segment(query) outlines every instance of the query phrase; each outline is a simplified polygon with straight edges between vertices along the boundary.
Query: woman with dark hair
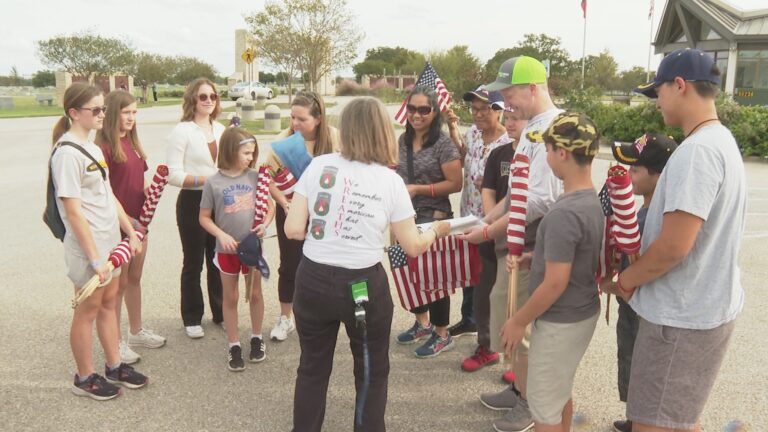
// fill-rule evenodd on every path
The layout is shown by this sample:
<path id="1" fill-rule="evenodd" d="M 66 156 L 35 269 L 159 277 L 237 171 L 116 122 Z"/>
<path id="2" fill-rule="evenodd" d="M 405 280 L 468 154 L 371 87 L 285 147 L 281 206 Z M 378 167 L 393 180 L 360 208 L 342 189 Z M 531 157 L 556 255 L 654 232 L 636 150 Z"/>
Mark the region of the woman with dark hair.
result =
<path id="1" fill-rule="evenodd" d="M 406 131 L 399 138 L 399 162 L 395 171 L 404 179 L 416 213 L 416 224 L 448 219 L 453 216 L 449 199 L 450 194 L 461 190 L 463 178 L 460 157 L 461 143 L 455 142 L 443 131 L 438 97 L 435 91 L 427 87 L 417 86 L 410 94 L 406 107 L 407 118 Z M 427 305 L 418 307 L 412 310 L 416 317 L 415 322 L 411 328 L 398 335 L 396 339 L 399 344 L 413 344 L 425 338 L 429 338 L 422 346 L 415 350 L 415 355 L 420 358 L 433 357 L 452 347 L 453 340 L 447 329 L 449 323 L 450 299 L 448 296 Z M 448 124 L 451 129 L 457 127 L 452 122 Z"/>
<path id="2" fill-rule="evenodd" d="M 208 177 L 217 173 L 216 163 L 218 151 L 218 143 L 225 127 L 216 120 L 221 111 L 220 100 L 213 82 L 204 78 L 198 78 L 188 85 L 183 98 L 183 116 L 169 136 L 166 162 L 169 169 L 169 183 L 182 189 L 179 194 L 176 205 L 176 217 L 183 250 L 183 264 L 181 276 L 181 313 L 187 335 L 192 339 L 204 337 L 204 332 L 201 323 L 204 312 L 204 303 L 200 279 L 204 260 L 206 265 L 209 302 L 214 324 L 223 323 L 222 306 L 222 287 L 218 269 L 213 263 L 216 239 L 200 226 L 198 218 L 203 185 Z"/>
<path id="3" fill-rule="evenodd" d="M 278 271 L 278 293 L 280 305 L 280 313 L 270 334 L 271 341 L 284 341 L 295 328 L 292 317 L 293 299 L 295 287 L 295 273 L 302 255 L 303 240 L 291 240 L 285 236 L 284 226 L 292 195 L 292 189 L 285 189 L 277 181 L 270 184 L 270 192 L 276 203 L 276 222 L 280 260 Z M 322 98 L 316 92 L 302 91 L 296 95 L 291 103 L 291 125 L 276 137 L 277 140 L 285 139 L 297 133 L 301 135 L 308 159 L 337 151 L 339 146 L 338 130 L 329 125 L 325 113 L 325 106 Z M 273 147 L 266 159 L 270 169 L 281 179 L 285 179 L 290 166 L 295 166 L 287 158 L 289 153 L 278 154 Z M 302 172 L 293 172 L 289 173 L 297 180 L 301 177 Z"/>

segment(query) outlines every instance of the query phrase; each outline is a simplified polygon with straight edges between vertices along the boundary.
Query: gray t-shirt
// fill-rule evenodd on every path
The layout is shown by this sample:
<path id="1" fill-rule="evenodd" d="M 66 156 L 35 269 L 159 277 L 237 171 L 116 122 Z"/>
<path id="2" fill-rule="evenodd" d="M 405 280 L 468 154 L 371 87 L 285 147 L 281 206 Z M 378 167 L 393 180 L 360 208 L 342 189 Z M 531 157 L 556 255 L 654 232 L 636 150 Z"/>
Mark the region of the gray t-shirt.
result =
<path id="1" fill-rule="evenodd" d="M 644 253 L 659 236 L 663 228 L 663 215 L 668 213 L 681 210 L 704 220 L 691 250 L 681 263 L 657 279 L 640 287 L 629 302 L 632 308 L 646 320 L 656 324 L 691 329 L 711 329 L 732 321 L 743 307 L 744 296 L 738 264 L 738 255 L 745 222 L 747 191 L 744 165 L 737 144 L 730 131 L 718 124 L 704 127 L 684 140 L 670 158 L 658 182 L 649 208 L 640 252 Z"/>
<path id="2" fill-rule="evenodd" d="M 399 162 L 396 171 L 403 179 L 406 184 L 410 183 L 424 185 L 442 182 L 446 179 L 442 171 L 442 165 L 451 161 L 460 159 L 460 155 L 454 143 L 447 134 L 441 133 L 440 137 L 436 143 L 413 154 L 414 181 L 409 183 L 408 174 L 408 156 L 404 133 L 399 138 Z M 412 201 L 414 209 L 429 208 L 446 212 L 451 212 L 451 205 L 448 197 L 438 197 L 434 198 L 424 195 L 417 195 Z"/>
<path id="3" fill-rule="evenodd" d="M 215 216 L 215 222 L 217 226 L 236 240 L 240 241 L 250 233 L 254 219 L 256 186 L 258 178 L 258 172 L 254 170 L 248 170 L 238 177 L 228 177 L 220 171 L 206 180 L 203 189 L 200 208 L 213 209 Z M 216 252 L 224 252 L 217 238 L 216 245 Z"/>
<path id="4" fill-rule="evenodd" d="M 561 195 L 552 205 L 548 214 L 544 216 L 538 229 L 530 277 L 529 291 L 533 293 L 544 280 L 545 262 L 572 263 L 572 268 L 567 288 L 549 309 L 538 318 L 546 321 L 562 323 L 570 323 L 582 321 L 593 316 L 600 311 L 597 286 L 595 278 L 604 225 L 604 218 L 596 191 L 592 189 L 585 189 Z"/>

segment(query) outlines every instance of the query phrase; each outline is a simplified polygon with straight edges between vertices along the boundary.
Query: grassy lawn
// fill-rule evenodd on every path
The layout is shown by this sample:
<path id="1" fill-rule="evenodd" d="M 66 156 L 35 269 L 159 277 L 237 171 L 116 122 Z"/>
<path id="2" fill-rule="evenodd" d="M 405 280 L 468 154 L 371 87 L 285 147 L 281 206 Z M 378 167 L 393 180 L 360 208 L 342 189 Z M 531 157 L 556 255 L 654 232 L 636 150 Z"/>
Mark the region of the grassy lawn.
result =
<path id="1" fill-rule="evenodd" d="M 254 121 L 245 121 L 241 122 L 241 127 L 244 128 L 254 135 L 277 135 L 280 131 L 268 131 L 264 130 L 264 119 L 259 119 Z M 286 129 L 289 125 L 289 118 L 281 118 L 281 130 Z M 224 118 L 223 120 L 219 120 L 223 125 L 228 126 L 230 121 Z"/>
<path id="2" fill-rule="evenodd" d="M 55 99 L 52 106 L 40 106 L 36 101 L 35 96 L 13 96 L 15 108 L 11 109 L 0 109 L 0 118 L 15 118 L 30 117 L 53 116 L 63 115 L 63 108 L 56 106 Z M 145 108 L 157 106 L 179 105 L 183 102 L 181 98 L 162 98 L 157 101 L 139 105 L 139 108 Z"/>

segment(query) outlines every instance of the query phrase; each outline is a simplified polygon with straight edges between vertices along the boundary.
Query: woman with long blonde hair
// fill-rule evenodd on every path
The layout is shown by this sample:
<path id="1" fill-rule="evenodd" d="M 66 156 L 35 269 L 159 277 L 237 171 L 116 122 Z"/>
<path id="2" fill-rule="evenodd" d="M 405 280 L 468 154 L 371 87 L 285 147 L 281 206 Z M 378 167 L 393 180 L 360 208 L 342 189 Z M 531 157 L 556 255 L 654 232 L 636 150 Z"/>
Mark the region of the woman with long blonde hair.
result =
<path id="1" fill-rule="evenodd" d="M 204 303 L 200 279 L 204 261 L 206 265 L 208 296 L 213 322 L 220 325 L 223 321 L 222 306 L 222 289 L 219 271 L 213 262 L 216 240 L 202 228 L 198 219 L 203 186 L 207 178 L 217 173 L 216 163 L 220 138 L 226 128 L 216 120 L 221 111 L 220 99 L 213 82 L 205 78 L 198 78 L 188 85 L 183 98 L 183 116 L 169 136 L 166 162 L 169 169 L 169 184 L 181 188 L 176 205 L 176 218 L 183 250 L 183 263 L 181 275 L 181 313 L 187 336 L 194 339 L 204 337 L 204 332 L 201 323 L 204 312 Z"/>
<path id="2" fill-rule="evenodd" d="M 109 171 L 109 177 L 115 196 L 131 219 L 135 229 L 141 229 L 138 219 L 145 199 L 148 186 L 144 174 L 148 168 L 146 161 L 147 157 L 139 140 L 136 125 L 137 103 L 134 97 L 126 91 L 113 91 L 106 98 L 107 113 L 104 120 L 104 126 L 98 131 L 95 142 L 102 148 Z M 122 266 L 118 293 L 117 308 L 118 337 L 120 341 L 120 354 L 123 361 L 128 364 L 136 363 L 141 357 L 131 347 L 159 348 L 165 344 L 165 339 L 142 326 L 141 305 L 141 278 L 148 244 L 145 236 L 142 246 L 142 251 L 129 262 Z M 123 297 L 125 301 L 129 322 L 129 334 L 125 342 L 121 336 L 120 321 Z"/>

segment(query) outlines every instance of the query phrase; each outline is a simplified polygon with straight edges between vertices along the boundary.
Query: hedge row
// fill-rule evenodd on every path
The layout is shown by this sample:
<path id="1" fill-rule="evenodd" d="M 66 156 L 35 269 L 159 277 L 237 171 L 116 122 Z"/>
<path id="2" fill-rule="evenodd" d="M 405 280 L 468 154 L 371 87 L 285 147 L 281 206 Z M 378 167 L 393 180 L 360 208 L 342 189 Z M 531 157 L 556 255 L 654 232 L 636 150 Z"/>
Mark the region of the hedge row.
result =
<path id="1" fill-rule="evenodd" d="M 646 132 L 661 132 L 671 136 L 680 143 L 684 137 L 680 129 L 665 126 L 661 114 L 653 102 L 631 107 L 617 104 L 605 105 L 594 94 L 582 93 L 573 93 L 562 103 L 565 109 L 586 112 L 595 122 L 605 140 L 630 142 Z M 716 104 L 718 115 L 724 125 L 731 130 L 744 156 L 755 156 L 768 157 L 768 107 L 742 106 L 726 98 L 719 98 Z"/>

